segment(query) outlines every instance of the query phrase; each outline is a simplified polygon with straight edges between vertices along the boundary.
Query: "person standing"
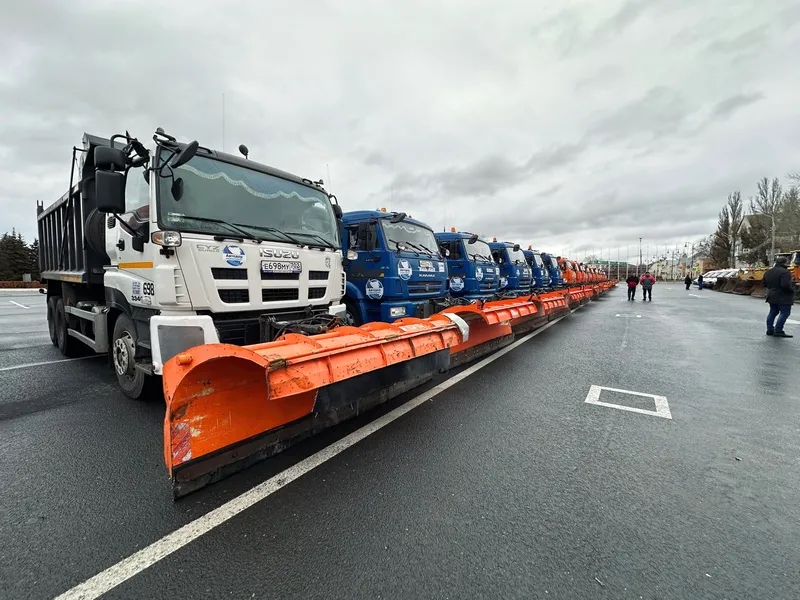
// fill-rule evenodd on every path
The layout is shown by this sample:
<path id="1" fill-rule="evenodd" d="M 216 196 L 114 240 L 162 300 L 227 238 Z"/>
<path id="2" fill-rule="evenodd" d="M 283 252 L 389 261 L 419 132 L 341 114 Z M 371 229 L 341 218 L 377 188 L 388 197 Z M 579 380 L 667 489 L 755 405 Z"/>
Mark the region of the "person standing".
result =
<path id="1" fill-rule="evenodd" d="M 639 283 L 639 278 L 636 274 L 631 274 L 627 277 L 626 281 L 628 288 L 628 300 L 631 301 L 635 300 L 635 294 L 636 288 Z"/>
<path id="2" fill-rule="evenodd" d="M 655 282 L 655 277 L 648 272 L 646 272 L 642 277 L 640 281 L 643 289 L 643 301 L 647 300 L 652 301 L 652 288 Z"/>
<path id="3" fill-rule="evenodd" d="M 684 280 L 685 286 L 686 286 L 686 290 L 689 290 L 692 282 L 692 279 L 690 275 L 688 274 L 687 274 Z"/>
<path id="4" fill-rule="evenodd" d="M 698 287 L 701 291 L 703 288 L 703 275 L 701 274 L 699 274 L 697 280 Z"/>
<path id="5" fill-rule="evenodd" d="M 793 336 L 784 332 L 784 325 L 790 314 L 794 300 L 795 291 L 791 275 L 786 266 L 788 261 L 785 257 L 780 256 L 775 259 L 775 265 L 764 273 L 763 283 L 767 289 L 766 301 L 771 306 L 767 318 L 767 336 L 791 338 Z"/>

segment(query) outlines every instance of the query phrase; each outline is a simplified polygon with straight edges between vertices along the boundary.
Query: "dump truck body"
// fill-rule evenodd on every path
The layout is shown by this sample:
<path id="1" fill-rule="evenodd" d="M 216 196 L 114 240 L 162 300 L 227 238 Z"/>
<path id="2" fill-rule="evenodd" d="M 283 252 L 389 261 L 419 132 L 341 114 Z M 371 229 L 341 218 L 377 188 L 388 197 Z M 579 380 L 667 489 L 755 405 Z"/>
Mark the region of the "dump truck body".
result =
<path id="1" fill-rule="evenodd" d="M 492 252 L 487 241 L 480 239 L 477 235 L 466 232 L 436 232 L 435 236 L 441 252 L 446 255 L 449 280 L 448 288 L 451 296 L 458 298 L 465 298 L 471 300 L 492 298 L 497 292 L 499 284 L 499 269 L 492 259 Z"/>
<path id="2" fill-rule="evenodd" d="M 501 292 L 506 292 L 524 294 L 530 292 L 532 281 L 532 274 L 524 254 L 519 245 L 509 242 L 500 242 L 494 241 L 489 244 L 494 261 L 500 267 L 500 279 L 499 288 Z"/>
<path id="3" fill-rule="evenodd" d="M 54 342 L 67 357 L 81 351 L 80 344 L 108 355 L 124 393 L 135 398 L 144 394 L 150 377 L 160 375 L 165 362 L 180 351 L 201 343 L 253 344 L 274 339 L 290 326 L 301 324 L 322 331 L 335 315 L 344 315 L 344 279 L 338 234 L 337 211 L 322 186 L 258 163 L 196 146 L 190 147 L 160 132 L 149 147 L 123 135 L 108 139 L 85 134 L 77 174 L 69 192 L 49 208 L 38 207 L 42 279 L 48 282 L 48 320 Z M 174 162 L 183 154 L 184 164 Z"/>
<path id="4" fill-rule="evenodd" d="M 444 308 L 447 291 L 447 265 L 430 227 L 401 213 L 388 213 L 384 211 L 353 211 L 344 213 L 342 223 L 342 240 L 344 253 L 348 254 L 345 267 L 347 278 L 345 301 L 349 323 L 356 325 L 376 321 L 389 323 L 405 317 L 425 318 Z"/>

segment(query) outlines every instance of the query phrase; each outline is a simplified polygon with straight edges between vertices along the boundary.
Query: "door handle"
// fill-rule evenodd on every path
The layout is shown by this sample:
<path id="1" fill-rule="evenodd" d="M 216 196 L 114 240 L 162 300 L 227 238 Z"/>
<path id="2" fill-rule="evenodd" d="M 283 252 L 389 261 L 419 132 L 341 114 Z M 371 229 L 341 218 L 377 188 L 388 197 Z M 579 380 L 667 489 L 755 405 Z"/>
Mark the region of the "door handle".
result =
<path id="1" fill-rule="evenodd" d="M 116 246 L 120 251 L 124 251 L 125 247 L 125 241 L 122 239 L 121 239 L 117 242 Z"/>

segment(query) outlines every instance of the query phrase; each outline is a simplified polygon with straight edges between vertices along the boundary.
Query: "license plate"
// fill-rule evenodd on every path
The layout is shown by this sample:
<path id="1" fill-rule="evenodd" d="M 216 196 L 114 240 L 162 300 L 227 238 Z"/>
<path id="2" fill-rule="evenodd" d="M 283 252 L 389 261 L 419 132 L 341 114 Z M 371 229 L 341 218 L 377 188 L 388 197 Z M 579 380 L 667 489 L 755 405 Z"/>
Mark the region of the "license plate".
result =
<path id="1" fill-rule="evenodd" d="M 264 273 L 302 273 L 302 262 L 298 261 L 271 261 L 265 260 L 261 262 L 261 271 Z"/>
<path id="2" fill-rule="evenodd" d="M 421 271 L 433 271 L 435 270 L 432 262 L 427 260 L 420 260 L 419 263 L 419 267 Z"/>

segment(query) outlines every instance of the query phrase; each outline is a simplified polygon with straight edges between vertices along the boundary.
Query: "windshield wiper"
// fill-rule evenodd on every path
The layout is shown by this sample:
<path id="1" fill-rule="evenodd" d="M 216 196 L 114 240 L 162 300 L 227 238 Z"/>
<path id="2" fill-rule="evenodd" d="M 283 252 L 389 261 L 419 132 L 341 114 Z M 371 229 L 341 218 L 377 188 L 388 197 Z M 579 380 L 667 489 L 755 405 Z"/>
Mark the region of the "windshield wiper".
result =
<path id="1" fill-rule="evenodd" d="M 254 240 L 260 242 L 264 241 L 260 238 L 253 235 L 235 224 L 219 219 L 188 215 L 181 215 L 179 219 L 188 219 L 196 221 L 219 224 L 226 226 L 231 230 L 236 232 L 245 238 Z"/>
<path id="2" fill-rule="evenodd" d="M 322 247 L 336 250 L 339 248 L 321 236 L 317 234 L 305 232 L 288 232 L 288 234 L 294 235 L 298 235 L 312 237 L 318 240 L 322 243 Z M 320 247 L 315 245 L 314 247 Z"/>
<path id="3" fill-rule="evenodd" d="M 388 241 L 395 244 L 398 252 L 400 251 L 400 244 L 403 244 L 407 246 L 411 247 L 415 254 L 419 255 L 420 254 L 418 250 L 418 248 L 413 244 L 409 242 L 405 241 L 400 241 L 392 239 L 388 239 Z M 413 248 L 417 248 L 415 251 Z"/>
<path id="4" fill-rule="evenodd" d="M 263 226 L 247 224 L 234 224 L 241 227 L 249 227 L 258 230 L 276 233 L 282 235 L 291 242 L 301 247 L 304 245 L 301 241 L 289 234 L 277 228 L 272 227 L 268 226 Z"/>
<path id="5" fill-rule="evenodd" d="M 419 244 L 419 248 L 420 247 L 427 252 L 428 252 L 431 257 L 435 256 L 434 255 L 434 252 L 432 251 L 424 245 L 423 244 Z"/>

